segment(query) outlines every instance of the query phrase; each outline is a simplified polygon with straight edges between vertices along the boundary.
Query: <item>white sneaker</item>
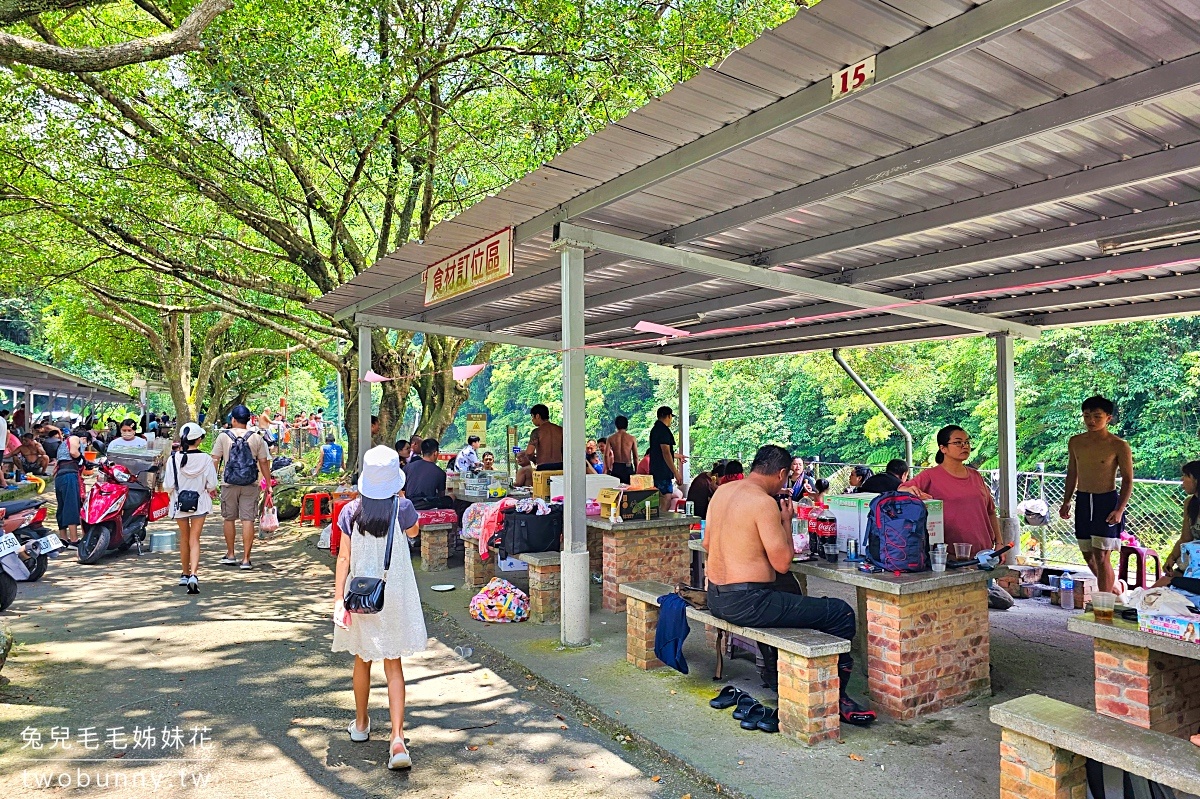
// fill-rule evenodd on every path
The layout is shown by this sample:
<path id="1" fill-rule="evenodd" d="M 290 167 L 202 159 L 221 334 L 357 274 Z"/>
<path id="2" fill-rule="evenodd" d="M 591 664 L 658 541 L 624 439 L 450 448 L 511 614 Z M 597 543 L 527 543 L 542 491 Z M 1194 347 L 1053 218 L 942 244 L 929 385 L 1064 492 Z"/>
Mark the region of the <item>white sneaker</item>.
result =
<path id="1" fill-rule="evenodd" d="M 189 579 L 189 575 L 185 574 L 181 574 L 178 584 L 180 586 L 187 586 Z"/>
<path id="2" fill-rule="evenodd" d="M 392 743 L 400 742 L 403 748 L 398 752 L 392 753 L 388 762 L 388 768 L 391 770 L 399 770 L 411 768 L 412 764 L 411 757 L 401 740 Z"/>
<path id="3" fill-rule="evenodd" d="M 368 741 L 371 727 L 369 717 L 368 722 L 365 730 L 360 730 L 357 728 L 356 719 L 351 721 L 348 727 L 348 732 L 352 741 L 357 742 Z"/>
<path id="4" fill-rule="evenodd" d="M 233 557 L 226 556 L 220 559 L 219 564 L 224 565 L 237 565 L 240 561 Z"/>

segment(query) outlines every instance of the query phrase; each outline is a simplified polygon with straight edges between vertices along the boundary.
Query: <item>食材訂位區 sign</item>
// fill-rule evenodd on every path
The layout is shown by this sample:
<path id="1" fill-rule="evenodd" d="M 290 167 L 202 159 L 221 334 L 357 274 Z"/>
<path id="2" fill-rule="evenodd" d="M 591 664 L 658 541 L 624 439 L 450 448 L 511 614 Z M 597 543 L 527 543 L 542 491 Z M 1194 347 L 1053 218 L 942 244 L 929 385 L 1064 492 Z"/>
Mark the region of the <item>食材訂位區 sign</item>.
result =
<path id="1" fill-rule="evenodd" d="M 512 228 L 506 228 L 428 267 L 423 273 L 426 306 L 468 293 L 474 290 L 509 277 L 513 274 L 512 255 L 513 244 Z"/>

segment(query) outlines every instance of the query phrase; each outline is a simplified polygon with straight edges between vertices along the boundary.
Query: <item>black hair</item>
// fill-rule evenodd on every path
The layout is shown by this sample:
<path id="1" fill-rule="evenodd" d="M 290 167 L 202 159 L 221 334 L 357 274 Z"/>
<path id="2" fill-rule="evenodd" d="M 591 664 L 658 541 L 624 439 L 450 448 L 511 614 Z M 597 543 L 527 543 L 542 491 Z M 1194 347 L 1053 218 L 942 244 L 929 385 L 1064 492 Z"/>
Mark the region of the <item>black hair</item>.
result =
<path id="1" fill-rule="evenodd" d="M 327 444 L 334 444 L 336 440 L 334 435 L 330 434 L 326 436 L 325 440 Z"/>
<path id="2" fill-rule="evenodd" d="M 727 461 L 724 459 L 717 459 L 714 463 L 710 473 L 713 476 L 719 478 L 723 476 L 725 472 Z"/>
<path id="3" fill-rule="evenodd" d="M 617 430 L 626 430 L 628 426 L 628 419 L 625 415 L 620 415 L 614 418 L 614 425 Z"/>
<path id="4" fill-rule="evenodd" d="M 937 445 L 940 447 L 949 445 L 951 435 L 955 432 L 967 432 L 958 425 L 947 425 L 939 430 L 936 437 Z M 945 459 L 945 455 L 939 450 L 935 457 L 935 464 L 941 464 Z"/>
<path id="5" fill-rule="evenodd" d="M 119 428 L 123 428 L 127 426 L 133 428 L 136 433 L 137 427 L 137 421 L 131 418 L 128 418 L 119 423 Z"/>
<path id="6" fill-rule="evenodd" d="M 596 440 L 596 444 L 598 445 L 607 443 L 607 437 L 602 436 L 597 439 Z"/>
<path id="7" fill-rule="evenodd" d="M 376 425 L 379 421 L 379 417 L 376 415 L 372 415 L 371 418 L 371 423 Z"/>
<path id="8" fill-rule="evenodd" d="M 1200 494 L 1194 494 L 1189 497 L 1185 506 L 1185 512 L 1189 521 L 1189 526 L 1194 526 L 1200 518 Z M 1181 471 L 1200 483 L 1200 460 L 1194 460 L 1183 465 Z"/>
<path id="9" fill-rule="evenodd" d="M 673 410 L 668 406 L 660 406 L 657 410 L 656 415 L 656 419 L 661 420 L 667 416 L 673 416 Z"/>
<path id="10" fill-rule="evenodd" d="M 1081 405 L 1081 410 L 1084 412 L 1095 410 L 1099 410 L 1110 416 L 1115 415 L 1115 406 L 1113 402 L 1100 395 L 1095 395 L 1084 400 Z"/>
<path id="11" fill-rule="evenodd" d="M 0 417 L 7 417 L 9 414 L 9 410 L 5 409 L 1 410 L 0 411 Z"/>
<path id="12" fill-rule="evenodd" d="M 467 444 L 470 445 L 480 441 L 480 437 L 476 435 L 470 435 L 467 440 Z"/>
<path id="13" fill-rule="evenodd" d="M 395 441 L 394 447 L 398 453 L 406 446 L 410 446 L 410 440 L 402 438 Z"/>
<path id="14" fill-rule="evenodd" d="M 830 484 L 828 480 L 824 479 L 817 479 L 814 484 L 814 489 L 815 493 L 820 494 L 827 492 L 830 488 Z"/>
<path id="15" fill-rule="evenodd" d="M 377 499 L 361 497 L 358 509 L 351 516 L 351 527 L 357 526 L 360 533 L 372 535 L 378 538 L 386 536 L 394 516 L 393 511 L 395 504 L 395 498 Z"/>
<path id="16" fill-rule="evenodd" d="M 422 456 L 426 456 L 434 454 L 438 452 L 440 448 L 440 444 L 438 440 L 431 438 L 426 438 L 421 443 L 421 452 Z"/>
<path id="17" fill-rule="evenodd" d="M 744 474 L 744 468 L 740 460 L 726 460 L 725 467 L 724 476 L 729 476 L 737 474 Z M 774 474 L 775 471 L 763 472 L 769 474 Z"/>
<path id="18" fill-rule="evenodd" d="M 783 470 L 790 470 L 792 458 L 791 454 L 781 446 L 768 444 L 759 448 L 756 453 L 751 465 L 751 472 L 754 473 L 772 476 Z M 737 471 L 741 471 L 741 464 L 732 460 L 727 467 L 726 474 L 731 473 L 729 467 L 738 466 Z"/>
<path id="19" fill-rule="evenodd" d="M 864 480 L 874 476 L 874 472 L 870 467 L 863 465 L 857 465 L 852 468 L 852 473 Z"/>
<path id="20" fill-rule="evenodd" d="M 590 463 L 596 462 L 600 454 L 594 451 L 593 452 L 585 453 L 585 459 Z"/>
<path id="21" fill-rule="evenodd" d="M 892 459 L 887 463 L 886 472 L 898 477 L 901 477 L 910 469 L 906 461 L 901 459 Z"/>
<path id="22" fill-rule="evenodd" d="M 531 415 L 536 415 L 545 420 L 549 420 L 550 414 L 548 407 L 545 404 L 539 403 L 532 406 L 529 411 Z"/>
<path id="23" fill-rule="evenodd" d="M 495 457 L 493 452 L 489 451 L 485 451 L 482 455 L 481 458 L 485 458 L 489 456 L 493 457 L 494 458 Z"/>

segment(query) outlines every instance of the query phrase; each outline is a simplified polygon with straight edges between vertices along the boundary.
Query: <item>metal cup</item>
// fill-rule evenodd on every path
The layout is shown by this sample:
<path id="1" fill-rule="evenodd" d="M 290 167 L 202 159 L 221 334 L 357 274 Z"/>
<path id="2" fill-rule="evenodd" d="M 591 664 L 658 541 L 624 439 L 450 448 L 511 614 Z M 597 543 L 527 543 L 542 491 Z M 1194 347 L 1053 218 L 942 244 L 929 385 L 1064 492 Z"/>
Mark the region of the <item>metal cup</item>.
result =
<path id="1" fill-rule="evenodd" d="M 695 505 L 694 501 L 687 501 L 685 504 L 685 515 L 690 517 L 695 515 Z"/>

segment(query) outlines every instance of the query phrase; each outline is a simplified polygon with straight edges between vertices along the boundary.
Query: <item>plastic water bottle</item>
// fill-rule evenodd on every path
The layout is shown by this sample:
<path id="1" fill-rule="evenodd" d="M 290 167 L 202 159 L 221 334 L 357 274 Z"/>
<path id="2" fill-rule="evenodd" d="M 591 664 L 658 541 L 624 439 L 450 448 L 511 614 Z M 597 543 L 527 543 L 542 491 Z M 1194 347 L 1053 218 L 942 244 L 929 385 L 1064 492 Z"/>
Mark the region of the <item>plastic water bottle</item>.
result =
<path id="1" fill-rule="evenodd" d="M 1060 579 L 1059 584 L 1059 589 L 1060 603 L 1063 609 L 1070 610 L 1074 610 L 1074 582 L 1073 578 L 1070 574 L 1064 573 Z"/>

